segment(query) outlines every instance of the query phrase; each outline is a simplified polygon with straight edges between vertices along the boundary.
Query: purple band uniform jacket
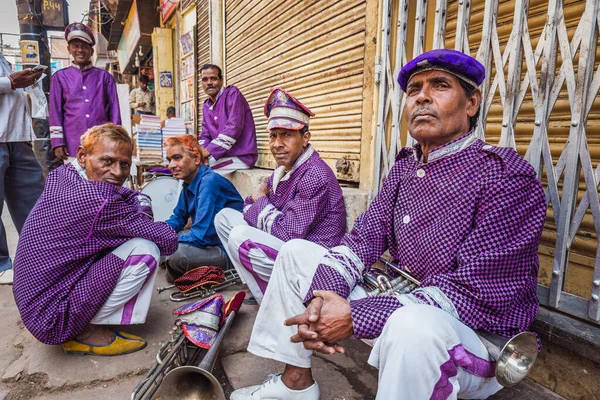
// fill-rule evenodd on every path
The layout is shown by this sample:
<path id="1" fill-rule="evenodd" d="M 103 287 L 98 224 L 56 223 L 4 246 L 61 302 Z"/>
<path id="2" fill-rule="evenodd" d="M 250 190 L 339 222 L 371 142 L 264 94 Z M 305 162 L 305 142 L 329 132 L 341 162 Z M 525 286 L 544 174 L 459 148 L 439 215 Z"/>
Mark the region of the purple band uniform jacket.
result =
<path id="1" fill-rule="evenodd" d="M 537 250 L 545 218 L 546 205 L 544 193 L 532 167 L 512 149 L 488 145 L 470 133 L 431 152 L 426 163 L 421 162 L 420 145 L 401 150 L 381 190 L 365 213 L 357 219 L 351 232 L 321 260 L 305 300 L 311 299 L 314 289 L 333 290 L 346 299 L 353 287 L 362 283 L 362 276 L 387 249 L 398 264 L 421 282 L 421 287 L 410 294 L 395 296 L 383 295 L 350 301 L 355 337 L 360 338 L 378 338 L 390 314 L 403 305 L 418 303 L 434 305 L 447 311 L 473 329 L 481 329 L 504 336 L 511 336 L 526 329 L 537 315 L 538 301 L 536 294 L 538 265 Z"/>
<path id="2" fill-rule="evenodd" d="M 115 81 L 109 73 L 99 68 L 89 67 L 82 70 L 75 66 L 71 66 L 58 71 L 53 75 L 50 96 L 50 135 L 52 148 L 66 145 L 69 156 L 75 157 L 80 143 L 80 138 L 89 128 L 109 122 L 120 125 L 121 121 L 119 103 L 117 96 Z"/>
<path id="3" fill-rule="evenodd" d="M 210 98 L 205 101 L 203 108 L 202 132 L 199 138 L 199 144 L 207 149 L 216 160 L 226 157 L 237 157 L 249 167 L 253 167 L 258 157 L 254 120 L 248 102 L 236 86 L 228 86 L 221 91 L 214 104 Z"/>
<path id="4" fill-rule="evenodd" d="M 305 239 L 328 248 L 338 245 L 344 234 L 346 225 L 346 213 L 343 200 L 342 191 L 331 169 L 310 145 L 298 159 L 290 172 L 279 180 L 274 177 L 279 174 L 283 175 L 283 166 L 278 167 L 266 182 L 269 192 L 267 196 L 260 197 L 255 203 L 251 197 L 246 198 L 244 208 L 244 219 L 249 225 L 266 232 L 285 242 L 294 239 Z"/>
<path id="5" fill-rule="evenodd" d="M 67 164 L 49 174 L 44 191 L 28 217 L 21 233 L 14 263 L 14 275 L 13 293 L 24 324 L 31 333 L 40 341 L 47 344 L 60 344 L 75 337 L 82 332 L 104 304 L 116 285 L 123 266 L 123 260 L 110 252 L 132 238 L 142 238 L 154 242 L 159 248 L 161 255 L 169 255 L 176 251 L 178 244 L 176 232 L 164 222 L 154 222 L 141 212 L 137 192 L 102 182 L 89 181 L 81 177 L 73 165 Z"/>

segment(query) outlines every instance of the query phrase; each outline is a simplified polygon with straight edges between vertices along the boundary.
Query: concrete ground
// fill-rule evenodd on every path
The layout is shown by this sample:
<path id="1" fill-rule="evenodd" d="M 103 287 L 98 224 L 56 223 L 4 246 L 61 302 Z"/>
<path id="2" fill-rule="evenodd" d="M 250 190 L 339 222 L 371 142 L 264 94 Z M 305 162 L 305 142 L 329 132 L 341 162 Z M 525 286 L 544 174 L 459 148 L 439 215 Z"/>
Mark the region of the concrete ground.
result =
<path id="1" fill-rule="evenodd" d="M 68 356 L 63 353 L 61 346 L 49 346 L 37 342 L 23 326 L 13 299 L 11 286 L 0 286 L 0 320 L 2 324 L 2 333 L 0 337 L 0 399 L 12 400 L 21 399 L 46 400 L 115 399 L 129 399 L 133 388 L 153 364 L 160 341 L 166 340 L 174 319 L 171 311 L 182 303 L 170 302 L 167 291 L 154 296 L 147 322 L 141 326 L 130 327 L 125 330 L 148 339 L 148 347 L 142 351 L 122 357 Z M 345 343 L 347 354 L 330 357 L 318 356 L 314 362 L 315 375 L 319 382 L 324 400 L 374 399 L 377 385 L 377 371 L 365 363 L 370 348 L 360 341 L 350 340 Z M 280 364 L 253 356 L 245 351 L 258 307 L 244 304 L 223 345 L 215 371 L 228 396 L 232 389 L 261 383 L 269 373 L 282 370 Z M 559 399 L 561 398 L 530 381 L 525 381 L 514 388 L 508 388 L 493 396 L 493 400 L 514 399 Z M 13 255 L 17 240 L 16 232 L 5 212 L 3 217 Z M 238 286 L 222 293 L 226 299 L 245 288 Z M 157 280 L 157 286 L 167 285 L 162 272 Z"/>

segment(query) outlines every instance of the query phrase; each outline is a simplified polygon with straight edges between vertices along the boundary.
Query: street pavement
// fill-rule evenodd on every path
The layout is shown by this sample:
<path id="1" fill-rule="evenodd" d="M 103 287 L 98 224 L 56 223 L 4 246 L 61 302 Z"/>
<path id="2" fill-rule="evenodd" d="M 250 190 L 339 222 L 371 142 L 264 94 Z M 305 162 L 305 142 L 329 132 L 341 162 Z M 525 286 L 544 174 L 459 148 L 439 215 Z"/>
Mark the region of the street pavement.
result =
<path id="1" fill-rule="evenodd" d="M 36 341 L 22 324 L 12 294 L 12 286 L 0 286 L 0 321 L 2 328 L 0 338 L 0 399 L 11 400 L 21 399 L 34 400 L 129 399 L 133 389 L 153 364 L 160 342 L 168 339 L 174 320 L 172 310 L 182 304 L 170 302 L 167 291 L 154 295 L 147 321 L 144 325 L 125 327 L 125 331 L 147 338 L 148 346 L 140 352 L 118 357 L 79 356 L 69 356 L 63 353 L 61 346 L 48 346 Z M 377 371 L 366 363 L 370 347 L 360 341 L 349 340 L 342 343 L 346 348 L 346 355 L 318 356 L 314 358 L 314 374 L 320 385 L 323 400 L 346 400 L 375 399 L 377 383 Z M 222 347 L 214 373 L 221 382 L 228 397 L 232 389 L 262 383 L 269 373 L 281 371 L 283 366 L 279 363 L 259 358 L 247 352 L 246 348 L 258 306 L 243 305 Z M 493 400 L 514 399 L 540 400 L 561 398 L 530 381 L 526 381 L 515 388 L 506 389 L 493 396 Z M 3 216 L 12 256 L 17 243 L 17 233 L 7 215 L 6 208 Z M 239 285 L 222 292 L 226 300 L 244 287 Z M 157 279 L 157 286 L 166 285 L 162 269 Z"/>

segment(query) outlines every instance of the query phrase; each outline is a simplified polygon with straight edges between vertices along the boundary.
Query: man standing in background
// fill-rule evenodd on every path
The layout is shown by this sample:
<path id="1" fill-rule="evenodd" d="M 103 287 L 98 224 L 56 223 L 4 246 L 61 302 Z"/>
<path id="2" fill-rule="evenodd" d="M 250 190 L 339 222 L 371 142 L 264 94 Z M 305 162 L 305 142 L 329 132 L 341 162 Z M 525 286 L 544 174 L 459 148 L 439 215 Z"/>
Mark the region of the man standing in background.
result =
<path id="1" fill-rule="evenodd" d="M 43 179 L 42 170 L 33 152 L 31 144 L 32 137 L 32 121 L 27 109 L 25 92 L 21 89 L 36 83 L 43 72 L 35 73 L 30 69 L 13 73 L 3 54 L 0 52 L 0 214 L 1 216 L 5 200 L 13 222 L 19 234 L 29 213 L 43 190 Z M 12 262 L 9 256 L 5 227 L 0 219 L 0 284 L 12 284 L 13 280 Z"/>
<path id="2" fill-rule="evenodd" d="M 56 155 L 64 160 L 70 157 L 75 157 L 80 143 L 80 138 L 90 127 L 110 122 L 121 126 L 121 119 L 115 81 L 109 73 L 92 65 L 91 58 L 94 52 L 93 48 L 95 41 L 93 34 L 87 26 L 81 23 L 72 23 L 65 29 L 65 38 L 68 43 L 68 50 L 73 59 L 72 65 L 53 74 L 50 96 L 50 133 L 51 143 Z"/>
<path id="3" fill-rule="evenodd" d="M 139 87 L 132 90 L 129 97 L 129 102 L 130 108 L 134 109 L 135 114 L 145 114 L 154 115 L 155 111 L 155 101 L 154 92 L 148 89 L 149 79 L 147 75 L 141 75 L 139 81 Z"/>

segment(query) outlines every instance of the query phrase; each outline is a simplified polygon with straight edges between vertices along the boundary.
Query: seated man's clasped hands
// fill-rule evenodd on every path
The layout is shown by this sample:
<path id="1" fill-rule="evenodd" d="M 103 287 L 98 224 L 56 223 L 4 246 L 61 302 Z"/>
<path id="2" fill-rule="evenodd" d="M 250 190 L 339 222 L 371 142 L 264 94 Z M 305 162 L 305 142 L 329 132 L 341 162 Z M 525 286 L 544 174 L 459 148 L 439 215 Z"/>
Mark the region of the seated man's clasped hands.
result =
<path id="1" fill-rule="evenodd" d="M 177 233 L 165 222 L 153 222 L 149 201 L 145 196 L 122 186 L 129 175 L 133 146 L 132 138 L 121 126 L 105 124 L 89 129 L 82 137 L 76 160 L 49 173 L 44 191 L 25 222 L 17 249 L 14 266 L 15 272 L 13 291 L 24 326 L 40 341 L 47 344 L 62 344 L 67 353 L 103 355 L 117 355 L 130 353 L 145 348 L 146 342 L 140 337 L 108 329 L 105 325 L 144 324 L 147 315 L 160 256 L 172 254 L 177 248 Z"/>
<path id="2" fill-rule="evenodd" d="M 345 351 L 338 343 L 347 338 L 376 339 L 368 362 L 379 370 L 378 399 L 484 399 L 502 389 L 494 375 L 495 363 L 475 331 L 480 330 L 507 337 L 526 330 L 535 317 L 538 307 L 536 292 L 538 264 L 537 250 L 544 222 L 546 206 L 543 189 L 532 167 L 512 149 L 492 146 L 477 138 L 475 131 L 481 99 L 480 86 L 486 71 L 477 60 L 460 52 L 442 49 L 426 52 L 405 65 L 398 78 L 401 89 L 406 93 L 405 116 L 409 134 L 418 142 L 414 147 L 401 149 L 381 190 L 339 245 L 328 249 L 306 240 L 290 240 L 280 247 L 247 349 L 256 355 L 285 363 L 284 373 L 272 376 L 261 385 L 236 390 L 231 400 L 252 399 L 319 400 L 320 392 L 311 370 L 313 350 L 328 354 Z M 363 276 L 386 250 L 399 267 L 416 278 L 421 284 L 410 293 L 369 296 L 363 285 Z"/>

